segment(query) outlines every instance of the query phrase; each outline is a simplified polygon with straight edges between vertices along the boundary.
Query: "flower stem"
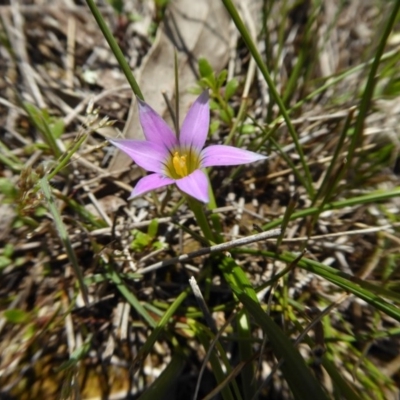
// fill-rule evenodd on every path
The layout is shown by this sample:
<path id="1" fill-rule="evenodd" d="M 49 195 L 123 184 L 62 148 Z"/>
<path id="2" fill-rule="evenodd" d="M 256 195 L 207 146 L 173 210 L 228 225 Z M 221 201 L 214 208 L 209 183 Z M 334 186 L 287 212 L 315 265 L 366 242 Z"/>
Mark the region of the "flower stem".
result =
<path id="1" fill-rule="evenodd" d="M 214 234 L 211 229 L 204 211 L 203 206 L 199 201 L 187 195 L 187 201 L 190 208 L 194 214 L 196 220 L 202 231 L 205 238 L 211 243 L 215 243 L 215 239 Z"/>
<path id="2" fill-rule="evenodd" d="M 222 243 L 223 241 L 221 234 L 222 230 L 222 227 L 219 216 L 219 215 L 214 213 L 210 215 L 210 220 L 215 232 L 214 236 L 215 240 L 213 240 L 217 243 Z M 214 194 L 208 172 L 206 173 L 209 184 L 208 188 L 209 198 L 208 209 L 211 211 L 216 208 L 217 208 L 217 206 Z"/>
<path id="3" fill-rule="evenodd" d="M 94 0 L 86 0 L 87 3 L 94 17 L 110 47 L 128 81 L 134 93 L 142 100 L 145 100 L 142 93 L 121 50 L 114 37 L 104 20 L 101 14 L 95 4 Z"/>
<path id="4" fill-rule="evenodd" d="M 180 133 L 180 129 L 179 126 L 180 122 L 179 111 L 179 76 L 178 59 L 177 50 L 175 47 L 174 54 L 174 64 L 175 84 L 175 122 L 176 136 L 179 142 Z"/>

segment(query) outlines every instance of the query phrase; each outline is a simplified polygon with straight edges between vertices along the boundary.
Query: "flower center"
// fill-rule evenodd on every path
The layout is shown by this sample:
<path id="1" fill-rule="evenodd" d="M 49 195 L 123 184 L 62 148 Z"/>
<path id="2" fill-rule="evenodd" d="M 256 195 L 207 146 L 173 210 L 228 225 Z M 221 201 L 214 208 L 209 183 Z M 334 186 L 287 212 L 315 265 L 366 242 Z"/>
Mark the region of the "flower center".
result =
<path id="1" fill-rule="evenodd" d="M 201 168 L 200 153 L 196 149 L 190 148 L 180 148 L 180 147 L 173 150 L 169 155 L 164 164 L 165 168 L 165 175 L 173 179 L 181 179 L 189 175 L 197 169 Z"/>
<path id="2" fill-rule="evenodd" d="M 188 175 L 188 170 L 186 158 L 188 157 L 186 155 L 182 155 L 182 156 L 177 152 L 175 152 L 172 159 L 173 166 L 177 175 L 181 177 L 184 177 Z"/>

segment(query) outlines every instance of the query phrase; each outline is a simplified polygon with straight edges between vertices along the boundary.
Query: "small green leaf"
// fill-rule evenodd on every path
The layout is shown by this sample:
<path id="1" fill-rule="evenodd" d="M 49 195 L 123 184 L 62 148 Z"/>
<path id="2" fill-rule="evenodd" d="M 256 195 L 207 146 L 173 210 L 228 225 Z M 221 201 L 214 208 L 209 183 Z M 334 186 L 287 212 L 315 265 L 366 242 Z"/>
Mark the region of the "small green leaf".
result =
<path id="1" fill-rule="evenodd" d="M 221 110 L 220 114 L 221 120 L 227 124 L 229 124 L 230 120 L 228 116 L 228 115 L 225 110 Z"/>
<path id="2" fill-rule="evenodd" d="M 239 84 L 238 80 L 236 78 L 232 78 L 227 84 L 225 90 L 225 94 L 224 96 L 227 101 L 235 94 L 238 88 Z"/>
<path id="3" fill-rule="evenodd" d="M 157 241 L 153 243 L 152 246 L 154 250 L 162 250 L 160 249 L 164 248 L 164 243 L 160 242 L 161 241 Z"/>
<path id="4" fill-rule="evenodd" d="M 212 77 L 206 78 L 204 77 L 200 79 L 199 84 L 204 88 L 209 88 L 213 90 L 215 89 L 215 80 L 214 76 L 210 76 Z"/>
<path id="5" fill-rule="evenodd" d="M 30 323 L 32 324 L 27 325 L 23 336 L 26 341 L 30 340 L 34 336 L 37 331 L 37 327 L 36 327 L 35 323 Z"/>
<path id="6" fill-rule="evenodd" d="M 55 119 L 54 121 L 50 123 L 50 128 L 53 135 L 56 139 L 60 138 L 64 132 L 64 126 L 65 128 L 64 121 L 61 119 Z"/>
<path id="7" fill-rule="evenodd" d="M 29 318 L 29 314 L 26 312 L 20 309 L 9 309 L 4 312 L 4 316 L 8 322 L 15 323 L 13 324 L 18 324 L 26 322 Z"/>
<path id="8" fill-rule="evenodd" d="M 240 131 L 241 133 L 246 134 L 251 134 L 255 132 L 255 126 L 251 124 L 245 124 L 241 126 Z"/>
<path id="9" fill-rule="evenodd" d="M 14 261 L 15 266 L 18 267 L 24 265 L 26 262 L 26 257 L 17 257 Z"/>
<path id="10" fill-rule="evenodd" d="M 41 217 L 46 215 L 47 211 L 45 207 L 39 206 L 35 209 L 35 211 L 34 215 L 38 217 Z"/>
<path id="11" fill-rule="evenodd" d="M 44 130 L 45 112 L 40 110 L 34 105 L 30 103 L 26 102 L 25 101 L 24 106 L 28 113 L 30 117 L 38 128 L 42 131 Z"/>
<path id="12" fill-rule="evenodd" d="M 150 223 L 148 227 L 148 232 L 147 232 L 150 237 L 154 239 L 157 235 L 158 231 L 158 221 L 157 219 L 153 219 Z"/>
<path id="13" fill-rule="evenodd" d="M 211 66 L 208 61 L 204 58 L 200 58 L 198 63 L 199 67 L 200 76 L 204 78 L 209 78 L 214 76 L 214 72 Z"/>
<path id="14" fill-rule="evenodd" d="M 229 106 L 227 111 L 223 110 L 220 111 L 220 116 L 223 121 L 228 124 L 230 123 L 234 115 L 234 113 L 233 109 Z"/>
<path id="15" fill-rule="evenodd" d="M 12 244 L 8 243 L 4 246 L 3 251 L 3 256 L 10 257 L 13 255 L 14 251 L 14 246 Z"/>
<path id="16" fill-rule="evenodd" d="M 218 129 L 220 125 L 220 121 L 217 120 L 213 121 L 210 125 L 210 129 L 209 127 L 210 133 L 210 134 L 214 134 Z"/>
<path id="17" fill-rule="evenodd" d="M 220 88 L 225 82 L 227 78 L 227 74 L 228 74 L 227 70 L 222 70 L 218 76 L 217 81 L 217 87 Z"/>
<path id="18" fill-rule="evenodd" d="M 145 250 L 146 247 L 150 245 L 153 239 L 153 238 L 146 233 L 137 230 L 133 230 L 132 233 L 134 237 L 134 238 L 131 244 L 131 249 L 135 251 L 141 251 Z"/>
<path id="19" fill-rule="evenodd" d="M 12 263 L 12 261 L 9 257 L 2 255 L 0 255 L 0 270 L 7 267 L 8 266 Z"/>
<path id="20" fill-rule="evenodd" d="M 211 99 L 209 103 L 210 110 L 218 110 L 220 109 L 220 105 L 216 101 Z"/>
<path id="21" fill-rule="evenodd" d="M 15 184 L 10 180 L 6 178 L 0 178 L 0 193 L 4 194 L 5 196 L 14 198 L 17 194 L 17 190 Z"/>

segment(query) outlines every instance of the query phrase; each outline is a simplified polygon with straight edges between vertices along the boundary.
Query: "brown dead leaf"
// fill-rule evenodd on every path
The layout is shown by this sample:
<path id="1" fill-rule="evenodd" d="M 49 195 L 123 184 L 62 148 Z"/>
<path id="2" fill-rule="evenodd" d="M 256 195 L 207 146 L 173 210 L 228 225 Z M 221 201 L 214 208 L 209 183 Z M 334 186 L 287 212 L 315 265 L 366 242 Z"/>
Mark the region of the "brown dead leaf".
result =
<path id="1" fill-rule="evenodd" d="M 137 79 L 146 101 L 151 106 L 172 125 L 162 94 L 164 91 L 170 100 L 174 102 L 174 48 L 178 50 L 180 117 L 184 116 L 195 98 L 193 94 L 188 93 L 188 89 L 195 86 L 197 78 L 197 62 L 200 57 L 206 58 L 215 71 L 219 71 L 224 68 L 227 63 L 229 55 L 229 28 L 230 20 L 222 3 L 211 0 L 196 2 L 189 0 L 174 0 L 169 5 L 162 25 L 158 31 L 157 38 L 141 68 Z M 124 138 L 143 140 L 144 138 L 139 122 L 136 99 L 133 98 L 131 105 L 128 119 L 123 132 Z M 110 171 L 117 171 L 127 168 L 131 163 L 131 159 L 121 152 L 117 152 L 109 167 Z"/>

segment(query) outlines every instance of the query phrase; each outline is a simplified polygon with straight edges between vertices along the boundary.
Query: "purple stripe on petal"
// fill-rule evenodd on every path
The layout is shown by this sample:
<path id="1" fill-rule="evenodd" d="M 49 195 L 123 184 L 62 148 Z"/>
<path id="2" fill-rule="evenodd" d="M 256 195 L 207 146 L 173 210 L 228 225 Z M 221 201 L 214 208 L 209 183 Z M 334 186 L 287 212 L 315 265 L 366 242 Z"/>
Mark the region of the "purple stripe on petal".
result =
<path id="1" fill-rule="evenodd" d="M 174 182 L 174 180 L 170 178 L 157 174 L 151 174 L 144 177 L 139 180 L 133 190 L 129 198 L 130 199 L 137 197 L 150 191 L 170 184 Z"/>
<path id="2" fill-rule="evenodd" d="M 114 139 L 109 141 L 114 145 L 131 157 L 136 164 L 148 171 L 161 173 L 165 167 L 163 163 L 167 158 L 169 153 L 167 149 L 161 145 L 150 142 L 125 139 Z"/>
<path id="3" fill-rule="evenodd" d="M 210 118 L 209 103 L 209 96 L 208 91 L 204 91 L 193 104 L 185 118 L 180 131 L 180 136 L 179 140 L 182 147 L 193 147 L 201 150 L 203 147 L 207 138 L 209 127 Z"/>
<path id="4" fill-rule="evenodd" d="M 202 150 L 201 155 L 201 167 L 224 166 L 237 165 L 251 163 L 257 161 L 266 159 L 267 157 L 263 155 L 252 152 L 247 150 L 243 150 L 235 147 L 223 145 L 212 145 Z"/>
<path id="5" fill-rule="evenodd" d="M 171 129 L 156 111 L 152 109 L 149 105 L 138 98 L 137 100 L 138 104 L 139 112 L 139 116 L 141 124 L 146 140 L 160 145 L 164 145 L 166 148 L 170 149 L 177 146 L 178 142 L 176 137 Z"/>
<path id="6" fill-rule="evenodd" d="M 209 202 L 208 189 L 208 180 L 206 176 L 203 171 L 199 170 L 195 170 L 194 172 L 187 176 L 181 179 L 174 181 L 180 190 L 202 202 L 207 203 Z"/>

